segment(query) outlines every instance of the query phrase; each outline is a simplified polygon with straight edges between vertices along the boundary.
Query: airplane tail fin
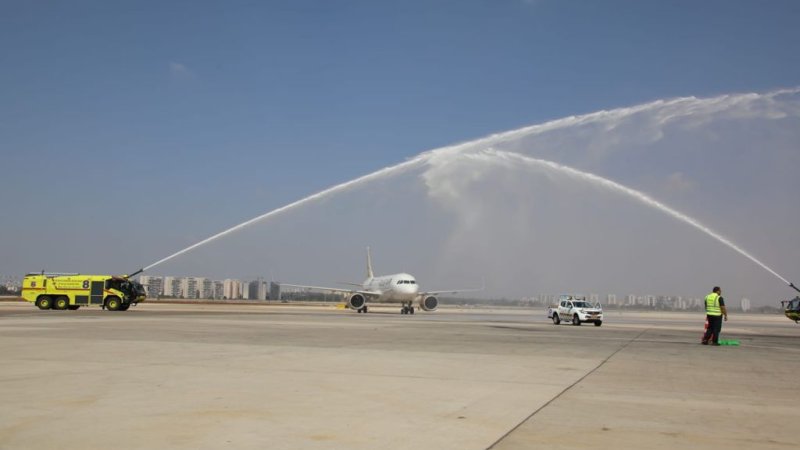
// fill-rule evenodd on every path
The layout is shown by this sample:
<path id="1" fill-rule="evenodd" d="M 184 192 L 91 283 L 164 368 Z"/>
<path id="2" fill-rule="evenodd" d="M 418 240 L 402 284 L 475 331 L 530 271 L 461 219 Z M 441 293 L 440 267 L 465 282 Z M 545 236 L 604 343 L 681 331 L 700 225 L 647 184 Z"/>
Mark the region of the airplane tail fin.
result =
<path id="1" fill-rule="evenodd" d="M 372 266 L 370 250 L 370 247 L 367 247 L 367 277 L 370 279 L 374 277 Z"/>

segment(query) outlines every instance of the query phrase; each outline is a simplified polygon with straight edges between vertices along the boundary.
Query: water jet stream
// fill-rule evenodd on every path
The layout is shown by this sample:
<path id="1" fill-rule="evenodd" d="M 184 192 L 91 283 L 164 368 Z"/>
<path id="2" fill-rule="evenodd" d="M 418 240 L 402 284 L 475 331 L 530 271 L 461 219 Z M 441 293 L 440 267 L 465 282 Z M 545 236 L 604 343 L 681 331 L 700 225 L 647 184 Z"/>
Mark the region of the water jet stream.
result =
<path id="1" fill-rule="evenodd" d="M 715 232 L 698 221 L 676 210 L 671 208 L 641 192 L 600 176 L 550 161 L 534 158 L 517 153 L 495 150 L 490 148 L 480 152 L 459 155 L 484 162 L 510 161 L 536 167 L 541 167 L 581 179 L 610 190 L 627 195 L 646 205 L 657 209 L 675 218 L 692 226 L 722 243 L 749 259 L 791 287 L 792 283 L 765 264 L 726 238 Z"/>
<path id="2" fill-rule="evenodd" d="M 423 163 L 434 164 L 445 164 L 453 157 L 483 158 L 496 162 L 502 159 L 513 160 L 540 167 L 544 167 L 584 179 L 612 190 L 626 194 L 649 206 L 656 208 L 696 228 L 743 255 L 787 284 L 792 285 L 785 278 L 733 243 L 699 222 L 655 200 L 640 192 L 599 176 L 550 161 L 538 159 L 515 153 L 492 150 L 491 146 L 525 137 L 544 134 L 556 130 L 604 121 L 619 121 L 636 114 L 665 110 L 665 114 L 658 119 L 662 126 L 677 117 L 696 115 L 698 110 L 705 108 L 705 114 L 715 114 L 733 108 L 739 108 L 759 99 L 771 103 L 779 96 L 800 94 L 800 86 L 761 94 L 745 94 L 725 95 L 704 99 L 690 97 L 656 101 L 636 106 L 568 117 L 518 129 L 499 133 L 478 139 L 424 152 L 409 160 L 334 186 L 246 221 L 216 234 L 146 266 L 141 270 L 148 270 L 203 245 L 255 223 L 312 202 L 381 178 L 399 173 Z"/>
<path id="3" fill-rule="evenodd" d="M 400 173 L 417 165 L 424 161 L 429 157 L 425 154 L 421 154 L 414 158 L 398 164 L 371 173 L 337 185 L 316 193 L 294 202 L 270 211 L 211 236 L 205 239 L 146 266 L 140 270 L 145 271 L 210 242 L 248 226 L 252 224 L 266 219 L 313 201 L 322 199 L 333 194 L 347 190 L 360 184 L 369 182 L 382 177 Z"/>

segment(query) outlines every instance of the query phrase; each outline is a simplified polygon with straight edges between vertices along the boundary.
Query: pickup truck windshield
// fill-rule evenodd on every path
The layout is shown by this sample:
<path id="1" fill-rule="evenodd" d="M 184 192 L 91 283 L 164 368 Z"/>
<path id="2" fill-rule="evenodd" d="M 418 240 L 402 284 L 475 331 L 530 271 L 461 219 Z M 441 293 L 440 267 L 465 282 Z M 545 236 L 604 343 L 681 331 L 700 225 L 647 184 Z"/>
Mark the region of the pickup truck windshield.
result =
<path id="1" fill-rule="evenodd" d="M 593 308 L 594 306 L 587 302 L 583 301 L 575 301 L 577 302 L 573 302 L 574 307 L 579 308 Z"/>

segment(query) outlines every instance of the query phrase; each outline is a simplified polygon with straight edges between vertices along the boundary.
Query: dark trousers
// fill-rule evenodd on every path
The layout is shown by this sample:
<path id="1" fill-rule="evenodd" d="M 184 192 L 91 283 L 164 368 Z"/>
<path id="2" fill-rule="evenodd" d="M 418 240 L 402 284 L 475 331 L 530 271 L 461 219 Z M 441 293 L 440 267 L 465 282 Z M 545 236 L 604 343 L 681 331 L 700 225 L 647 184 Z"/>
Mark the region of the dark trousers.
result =
<path id="1" fill-rule="evenodd" d="M 718 343 L 719 337 L 721 331 L 722 323 L 722 316 L 717 316 L 707 315 L 708 326 L 705 333 L 703 337 L 703 342 L 707 342 L 710 340 L 715 343 Z"/>

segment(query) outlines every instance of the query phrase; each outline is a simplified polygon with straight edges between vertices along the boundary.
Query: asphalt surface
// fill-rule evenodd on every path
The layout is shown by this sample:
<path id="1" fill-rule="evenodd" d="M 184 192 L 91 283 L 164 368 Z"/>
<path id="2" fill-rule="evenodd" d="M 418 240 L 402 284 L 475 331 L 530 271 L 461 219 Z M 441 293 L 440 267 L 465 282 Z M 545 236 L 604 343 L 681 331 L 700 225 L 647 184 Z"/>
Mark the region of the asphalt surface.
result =
<path id="1" fill-rule="evenodd" d="M 78 311 L 40 311 L 28 303 L 1 302 L 0 315 L 0 449 L 171 448 L 525 449 L 539 448 L 796 448 L 795 425 L 800 418 L 795 386 L 800 365 L 800 327 L 780 316 L 734 315 L 723 327 L 723 338 L 740 340 L 740 347 L 700 346 L 703 314 L 607 312 L 603 327 L 552 325 L 541 310 L 443 308 L 438 312 L 400 315 L 397 307 L 375 307 L 366 315 L 324 306 L 262 305 L 181 305 L 143 304 L 124 313 L 82 308 Z"/>

